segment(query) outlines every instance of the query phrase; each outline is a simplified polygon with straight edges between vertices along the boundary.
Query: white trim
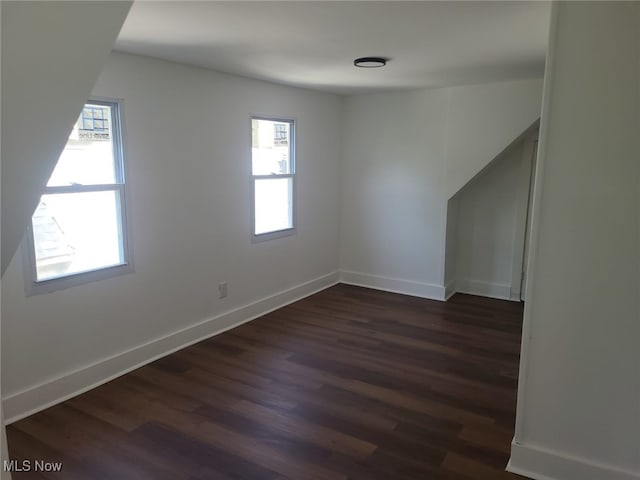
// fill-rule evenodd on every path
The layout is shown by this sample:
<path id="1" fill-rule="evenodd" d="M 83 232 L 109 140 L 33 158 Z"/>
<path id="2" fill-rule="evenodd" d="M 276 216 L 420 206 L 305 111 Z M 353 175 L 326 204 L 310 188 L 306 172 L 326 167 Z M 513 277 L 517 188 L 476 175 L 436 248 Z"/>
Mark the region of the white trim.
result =
<path id="1" fill-rule="evenodd" d="M 532 184 L 532 176 L 534 169 L 535 158 L 533 158 L 535 151 L 535 144 L 538 136 L 539 122 L 530 135 L 524 139 L 521 153 L 519 173 L 518 177 L 516 215 L 513 242 L 511 289 L 510 295 L 512 300 L 520 299 L 521 295 L 521 288 L 524 271 L 526 235 L 528 231 L 528 218 Z"/>
<path id="2" fill-rule="evenodd" d="M 462 293 L 504 300 L 512 300 L 511 293 L 511 286 L 509 285 L 499 284 L 467 279 L 456 279 L 456 291 Z"/>
<path id="3" fill-rule="evenodd" d="M 339 273 L 336 271 L 274 294 L 238 308 L 223 313 L 214 317 L 165 335 L 133 348 L 79 368 L 7 396 L 3 398 L 6 423 L 11 423 L 94 388 L 111 380 L 169 354 L 228 330 L 339 283 Z"/>
<path id="4" fill-rule="evenodd" d="M 444 300 L 446 301 L 450 299 L 454 294 L 458 292 L 457 285 L 457 280 L 454 279 L 445 285 L 445 296 Z"/>
<path id="5" fill-rule="evenodd" d="M 297 138 L 298 119 L 294 117 L 278 116 L 251 115 L 250 143 L 249 145 L 253 146 L 253 120 L 258 120 L 267 121 L 275 123 L 285 123 L 289 124 L 289 174 L 255 175 L 253 172 L 253 148 L 251 148 L 250 164 L 249 165 L 251 176 L 251 209 L 250 213 L 251 227 L 251 243 L 259 243 L 296 234 L 297 230 Z M 256 219 L 256 180 L 273 180 L 287 178 L 291 179 L 291 227 L 286 228 L 279 230 L 274 230 L 257 234 L 255 233 Z"/>
<path id="6" fill-rule="evenodd" d="M 539 233 L 539 212 L 542 202 L 540 190 L 544 172 L 550 126 L 549 111 L 551 107 L 551 102 L 555 71 L 556 55 L 558 12 L 558 1 L 553 1 L 551 6 L 548 47 L 545 65 L 545 73 L 543 86 L 539 138 L 536 163 L 536 168 L 533 181 L 531 216 L 528 237 L 527 279 L 525 289 L 525 298 L 530 300 L 535 297 L 536 271 L 536 262 Z M 518 384 L 514 441 L 519 442 L 524 437 L 524 414 L 526 409 L 529 354 L 529 344 L 531 340 L 533 327 L 531 320 L 534 315 L 532 301 L 526 301 L 524 305 L 520 361 L 518 377 Z"/>
<path id="7" fill-rule="evenodd" d="M 252 234 L 251 239 L 251 243 L 255 244 L 289 236 L 296 234 L 297 231 L 295 227 L 280 230 L 276 230 L 259 234 Z M 254 183 L 254 189 L 255 187 L 255 181 Z M 255 226 L 255 222 L 253 219 L 254 224 Z"/>
<path id="8" fill-rule="evenodd" d="M 114 182 L 109 184 L 46 186 L 41 196 L 68 193 L 83 193 L 106 192 L 111 191 L 117 194 L 117 213 L 119 232 L 119 246 L 122 259 L 122 263 L 97 267 L 90 270 L 64 274 L 38 281 L 33 224 L 32 219 L 28 223 L 24 241 L 20 247 L 23 252 L 23 265 L 25 292 L 27 297 L 49 293 L 134 272 L 133 253 L 133 243 L 131 233 L 131 223 L 127 214 L 127 199 L 130 188 L 127 184 L 127 176 L 128 168 L 125 159 L 123 105 L 123 100 L 119 98 L 112 98 L 91 96 L 83 105 L 77 119 L 82 116 L 84 109 L 87 105 L 98 105 L 110 108 L 110 117 L 111 141 L 113 153 L 113 163 L 115 175 Z"/>
<path id="9" fill-rule="evenodd" d="M 441 301 L 445 301 L 445 287 L 441 285 L 432 284 L 408 280 L 391 278 L 351 271 L 343 271 L 340 272 L 340 279 L 342 283 L 385 291 Z"/>
<path id="10" fill-rule="evenodd" d="M 505 470 L 537 480 L 566 480 L 570 479 L 589 480 L 640 480 L 640 473 L 621 469 L 608 465 L 597 463 L 586 459 L 548 450 L 541 447 L 519 444 L 512 441 L 511 458 Z"/>

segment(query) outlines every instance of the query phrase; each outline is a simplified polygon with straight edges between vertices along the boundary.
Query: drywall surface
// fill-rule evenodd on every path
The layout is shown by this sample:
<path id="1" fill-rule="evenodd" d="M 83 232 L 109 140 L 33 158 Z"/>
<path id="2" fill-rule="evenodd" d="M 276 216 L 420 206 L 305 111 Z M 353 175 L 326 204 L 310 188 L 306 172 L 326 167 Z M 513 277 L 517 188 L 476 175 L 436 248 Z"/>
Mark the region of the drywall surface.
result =
<path id="1" fill-rule="evenodd" d="M 4 466 L 4 462 L 9 460 L 7 441 L 5 426 L 2 398 L 2 384 L 1 377 L 2 369 L 0 364 L 0 464 Z M 11 480 L 11 473 L 2 468 L 0 470 L 0 479 L 5 480 Z M 0 310 L 0 363 L 1 361 L 1 348 L 2 326 L 2 316 Z M 1 125 L 2 119 L 0 114 L 0 145 L 2 140 L 2 130 Z M 0 306 L 1 304 L 1 293 L 2 279 L 0 275 Z M 2 78 L 1 72 L 2 68 L 0 63 L 0 83 Z M 1 25 L 2 8 L 0 8 L 0 23 Z M 1 155 L 0 158 L 0 172 L 2 171 L 1 164 Z M 0 49 L 2 40 L 0 35 Z M 1 195 L 0 197 L 0 204 L 1 202 Z"/>
<path id="2" fill-rule="evenodd" d="M 447 209 L 445 253 L 445 269 L 444 284 L 446 288 L 446 294 L 448 295 L 454 292 L 456 287 L 455 282 L 457 278 L 457 272 L 458 268 L 457 264 L 458 258 L 458 229 L 460 208 L 459 199 L 459 194 L 450 198 L 447 202 Z"/>
<path id="3" fill-rule="evenodd" d="M 442 89 L 398 93 L 349 96 L 345 102 L 344 123 L 345 135 L 342 177 L 341 269 L 387 279 L 399 279 L 421 285 L 427 290 L 430 285 L 441 284 L 441 261 L 443 253 L 444 219 L 442 178 L 444 173 L 444 141 L 447 99 L 447 91 Z"/>
<path id="4" fill-rule="evenodd" d="M 449 112 L 447 118 L 447 130 L 448 134 L 446 150 L 445 191 L 449 198 L 458 191 L 492 160 L 534 123 L 539 119 L 542 94 L 542 79 L 526 80 L 450 88 Z"/>
<path id="5" fill-rule="evenodd" d="M 25 298 L 21 254 L 14 257 L 2 281 L 2 342 L 3 394 L 8 398 L 152 341 L 338 270 L 339 169 L 342 101 L 338 96 L 260 82 L 138 56 L 116 53 L 110 56 L 93 91 L 96 96 L 122 99 L 127 187 L 127 213 L 131 221 L 135 272 L 53 293 Z M 250 195 L 251 114 L 291 117 L 297 120 L 297 234 L 252 245 L 250 231 Z M 228 282 L 228 298 L 218 299 L 218 282 Z M 20 413 L 6 404 L 5 414 L 11 418 Z M 85 387 L 100 379 L 87 378 Z M 211 333 L 217 328 L 214 320 Z"/>
<path id="6" fill-rule="evenodd" d="M 431 298 L 445 299 L 447 278 L 454 272 L 454 258 L 445 259 L 447 232 L 452 233 L 453 224 L 447 221 L 447 203 L 452 196 L 447 185 L 464 185 L 530 127 L 540 115 L 541 80 L 522 80 L 487 85 L 351 96 L 345 99 L 342 193 L 341 242 L 341 266 L 344 281 Z M 476 127 L 483 135 L 476 133 L 472 124 L 477 122 L 484 124 Z"/>
<path id="7" fill-rule="evenodd" d="M 554 5 L 549 75 L 545 81 L 545 98 L 541 128 L 540 156 L 536 176 L 533 231 L 525 320 L 516 430 L 510 468 L 539 479 L 640 479 L 640 314 L 638 305 L 640 250 L 639 225 L 640 168 L 638 142 L 639 82 L 638 4 L 622 2 L 559 2 Z"/>
<path id="8" fill-rule="evenodd" d="M 457 242 L 455 249 L 457 290 L 473 293 L 510 298 L 514 257 L 514 242 L 518 201 L 521 194 L 519 176 L 523 153 L 524 142 L 520 142 L 491 163 L 489 167 L 469 183 L 455 196 L 458 204 L 457 225 L 454 229 L 457 235 Z"/>
<path id="9" fill-rule="evenodd" d="M 75 121 L 101 70 L 131 6 L 131 1 L 53 2 L 6 2 L 2 3 L 2 119 L 2 270 L 3 274 L 16 250 L 51 172 Z"/>
<path id="10" fill-rule="evenodd" d="M 4 461 L 9 461 L 9 456 L 5 426 L 3 405 L 2 398 L 2 385 L 1 376 L 2 372 L 1 363 L 1 348 L 2 326 L 2 316 L 0 310 L 0 465 L 4 466 Z M 12 474 L 4 468 L 0 468 L 0 480 L 11 480 Z M 1 127 L 2 117 L 0 114 L 0 145 L 2 142 L 2 129 Z M 2 279 L 0 275 L 0 306 L 1 304 L 1 291 Z M 2 66 L 0 63 L 0 83 L 2 78 Z M 2 18 L 2 9 L 0 5 L 0 25 Z M 1 154 L 0 157 L 0 172 L 2 171 L 1 164 Z M 0 50 L 1 48 L 2 38 L 0 35 Z M 0 195 L 0 205 L 2 200 Z M 0 94 L 0 102 L 1 100 L 1 92 Z M 0 86 L 0 93 L 1 91 L 1 84 Z"/>

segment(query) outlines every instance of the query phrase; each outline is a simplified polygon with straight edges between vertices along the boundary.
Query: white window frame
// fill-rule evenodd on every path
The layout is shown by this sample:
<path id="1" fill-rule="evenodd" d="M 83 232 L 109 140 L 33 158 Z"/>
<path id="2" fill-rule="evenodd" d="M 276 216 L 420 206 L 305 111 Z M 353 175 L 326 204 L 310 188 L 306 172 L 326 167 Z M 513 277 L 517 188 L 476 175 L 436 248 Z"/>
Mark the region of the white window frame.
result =
<path id="1" fill-rule="evenodd" d="M 130 228 L 126 212 L 126 177 L 124 155 L 122 107 L 122 100 L 116 99 L 91 97 L 83 105 L 83 109 L 88 104 L 106 106 L 111 108 L 112 130 L 112 140 L 114 159 L 115 182 L 111 184 L 77 185 L 45 187 L 41 195 L 61 193 L 77 193 L 111 191 L 117 192 L 119 197 L 120 239 L 121 256 L 124 263 L 38 281 L 35 251 L 33 224 L 30 220 L 26 235 L 26 245 L 23 249 L 25 269 L 25 291 L 27 296 L 51 292 L 128 273 L 133 272 L 133 258 Z"/>
<path id="2" fill-rule="evenodd" d="M 253 174 L 253 154 L 250 155 L 250 162 L 249 166 L 251 175 L 251 238 L 252 243 L 256 243 L 284 237 L 292 235 L 296 233 L 297 219 L 297 199 L 296 176 L 297 172 L 296 151 L 296 132 L 297 122 L 295 118 L 263 115 L 252 115 L 250 120 L 263 120 L 289 124 L 289 149 L 290 173 L 286 174 L 256 175 Z M 257 180 L 281 179 L 290 178 L 292 183 L 291 202 L 292 227 L 274 231 L 257 234 L 255 232 L 255 188 Z M 250 145 L 252 145 L 252 122 L 250 125 Z"/>

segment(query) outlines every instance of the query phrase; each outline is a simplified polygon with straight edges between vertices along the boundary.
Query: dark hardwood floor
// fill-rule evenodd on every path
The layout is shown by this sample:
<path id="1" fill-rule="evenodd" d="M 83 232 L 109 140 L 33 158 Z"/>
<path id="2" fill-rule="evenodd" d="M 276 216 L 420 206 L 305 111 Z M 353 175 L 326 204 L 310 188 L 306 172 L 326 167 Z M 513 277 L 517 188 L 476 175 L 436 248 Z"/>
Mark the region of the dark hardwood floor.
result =
<path id="1" fill-rule="evenodd" d="M 62 473 L 14 473 L 14 479 L 173 480 L 290 479 L 294 480 L 377 479 L 487 480 L 522 478 L 504 472 L 513 431 L 522 312 L 521 304 L 458 294 L 445 303 L 344 285 L 338 285 L 230 331 L 173 354 L 79 396 L 8 426 L 10 458 L 64 462 Z"/>

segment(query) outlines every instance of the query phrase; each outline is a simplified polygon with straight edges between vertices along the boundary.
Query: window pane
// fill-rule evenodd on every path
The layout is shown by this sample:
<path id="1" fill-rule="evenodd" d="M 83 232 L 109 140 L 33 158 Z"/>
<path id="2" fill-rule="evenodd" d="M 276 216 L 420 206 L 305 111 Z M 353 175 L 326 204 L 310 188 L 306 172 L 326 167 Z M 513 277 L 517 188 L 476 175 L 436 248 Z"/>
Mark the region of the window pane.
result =
<path id="1" fill-rule="evenodd" d="M 292 202 L 292 190 L 293 182 L 292 178 L 278 178 L 274 179 L 261 179 L 255 180 L 255 235 L 287 229 L 293 227 Z"/>
<path id="2" fill-rule="evenodd" d="M 61 186 L 77 184 L 85 185 L 106 184 L 116 183 L 116 174 L 112 126 L 112 106 L 86 104 L 74 127 L 66 145 L 48 182 L 47 186 Z"/>
<path id="3" fill-rule="evenodd" d="M 291 122 L 257 119 L 252 119 L 252 175 L 293 174 L 293 168 L 291 158 Z"/>
<path id="4" fill-rule="evenodd" d="M 121 264 L 125 262 L 123 254 L 122 233 L 120 219 L 120 196 L 118 191 L 102 191 L 98 192 L 55 194 L 47 194 L 42 196 L 39 204 L 32 218 L 36 263 L 37 281 L 49 279 Z"/>

